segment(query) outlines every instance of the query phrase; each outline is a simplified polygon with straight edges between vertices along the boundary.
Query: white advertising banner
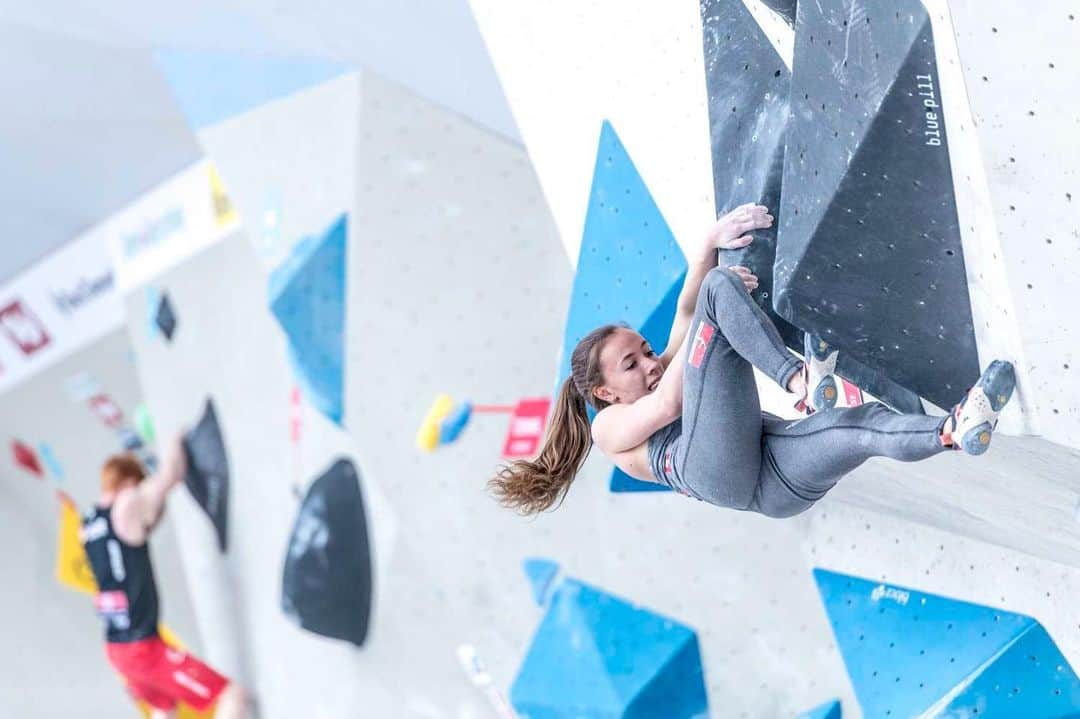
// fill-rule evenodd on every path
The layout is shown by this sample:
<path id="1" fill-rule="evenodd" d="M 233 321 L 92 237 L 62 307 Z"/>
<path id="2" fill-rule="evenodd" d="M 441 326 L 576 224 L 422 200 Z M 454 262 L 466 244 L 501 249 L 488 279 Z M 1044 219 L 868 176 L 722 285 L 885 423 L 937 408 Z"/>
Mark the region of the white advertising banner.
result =
<path id="1" fill-rule="evenodd" d="M 107 241 L 116 275 L 116 287 L 122 295 L 149 281 L 163 272 L 218 241 L 238 225 L 237 215 L 223 187 L 217 172 L 209 162 L 203 161 L 180 173 L 143 196 L 134 210 L 117 214 L 101 225 L 100 229 Z"/>
<path id="2" fill-rule="evenodd" d="M 121 299 L 124 294 L 223 237 L 237 225 L 237 217 L 211 164 L 203 161 L 189 167 L 19 275 L 0 290 L 0 393 L 121 326 L 125 322 Z"/>

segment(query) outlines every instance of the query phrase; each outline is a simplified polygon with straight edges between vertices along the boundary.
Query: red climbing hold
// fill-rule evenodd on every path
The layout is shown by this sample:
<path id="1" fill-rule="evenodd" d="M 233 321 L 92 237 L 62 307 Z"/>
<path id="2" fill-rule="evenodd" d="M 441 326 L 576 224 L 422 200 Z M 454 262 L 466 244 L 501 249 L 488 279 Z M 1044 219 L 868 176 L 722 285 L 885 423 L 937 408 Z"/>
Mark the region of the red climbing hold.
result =
<path id="1" fill-rule="evenodd" d="M 41 478 L 43 475 L 43 471 L 36 454 L 32 448 L 18 440 L 12 440 L 12 447 L 13 456 L 16 464 L 26 470 Z"/>

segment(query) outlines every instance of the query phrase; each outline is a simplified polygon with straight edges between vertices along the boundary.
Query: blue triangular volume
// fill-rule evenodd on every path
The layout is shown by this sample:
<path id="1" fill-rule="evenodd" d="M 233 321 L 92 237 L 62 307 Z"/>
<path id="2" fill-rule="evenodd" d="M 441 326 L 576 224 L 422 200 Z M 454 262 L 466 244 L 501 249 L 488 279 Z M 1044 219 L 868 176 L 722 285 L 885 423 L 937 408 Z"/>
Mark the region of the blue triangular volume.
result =
<path id="1" fill-rule="evenodd" d="M 613 493 L 667 492 L 672 491 L 665 485 L 654 482 L 644 482 L 636 479 L 628 475 L 616 467 L 612 472 L 609 482 L 609 490 Z"/>
<path id="2" fill-rule="evenodd" d="M 602 128 L 588 209 L 565 331 L 559 371 L 560 381 L 569 374 L 570 351 L 582 337 L 600 325 L 622 320 L 640 329 L 663 300 L 671 287 L 688 270 L 683 254 L 642 179 L 610 123 L 605 121 Z"/>
<path id="3" fill-rule="evenodd" d="M 511 689 L 511 702 L 521 715 L 554 719 L 588 716 L 633 719 L 662 716 L 677 719 L 705 716 L 708 708 L 697 636 L 692 629 L 575 580 L 566 579 L 555 593 Z"/>
<path id="4" fill-rule="evenodd" d="M 638 330 L 657 352 L 662 351 L 668 343 L 672 326 L 678 307 L 678 301 L 686 276 L 685 269 L 670 286 L 661 300 Z"/>
<path id="5" fill-rule="evenodd" d="M 219 52 L 182 51 L 161 49 L 154 52 L 155 61 L 171 87 L 182 112 L 193 129 L 199 129 L 215 124 L 269 102 L 322 83 L 350 71 L 348 66 L 323 60 L 265 57 Z"/>
<path id="6" fill-rule="evenodd" d="M 918 716 L 948 696 L 957 707 L 977 707 L 979 717 L 1031 716 L 1066 717 L 1080 705 L 1080 682 L 1043 628 L 1031 617 L 817 569 L 814 575 L 864 716 Z M 962 711 L 948 716 L 969 715 Z"/>
<path id="7" fill-rule="evenodd" d="M 979 717 L 983 719 L 1006 719 L 1019 716 L 1053 719 L 1077 719 L 1080 715 L 1080 680 L 1045 629 L 1035 622 L 1027 631 L 1009 646 L 1008 650 L 982 671 L 974 681 L 949 703 L 941 713 L 942 717 Z"/>
<path id="8" fill-rule="evenodd" d="M 822 704 L 806 712 L 799 714 L 796 719 L 842 719 L 842 708 L 840 700 L 833 700 Z"/>
<path id="9" fill-rule="evenodd" d="M 564 336 L 557 385 L 569 375 L 570 354 L 578 341 L 595 327 L 623 320 L 642 333 L 659 353 L 664 348 L 687 265 L 681 250 L 636 168 L 610 123 L 605 121 L 602 126 L 587 215 Z M 650 491 L 667 489 L 659 485 L 638 482 L 616 470 L 611 479 L 611 491 Z"/>
<path id="10" fill-rule="evenodd" d="M 523 561 L 523 569 L 530 583 L 536 603 L 541 606 L 546 602 L 551 584 L 559 572 L 559 565 L 551 560 L 539 558 L 530 558 Z"/>
<path id="11" fill-rule="evenodd" d="M 343 214 L 320 236 L 306 238 L 297 244 L 289 256 L 273 273 L 270 279 L 270 309 L 289 338 L 290 358 L 299 384 L 309 402 L 332 421 L 341 425 L 343 414 L 344 330 L 345 323 L 347 219 Z"/>

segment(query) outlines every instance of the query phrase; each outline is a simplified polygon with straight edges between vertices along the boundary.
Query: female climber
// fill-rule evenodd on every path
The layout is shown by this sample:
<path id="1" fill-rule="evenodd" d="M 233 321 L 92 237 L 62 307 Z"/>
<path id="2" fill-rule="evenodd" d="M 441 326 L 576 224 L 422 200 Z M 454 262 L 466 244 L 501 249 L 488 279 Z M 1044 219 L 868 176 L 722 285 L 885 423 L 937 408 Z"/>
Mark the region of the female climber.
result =
<path id="1" fill-rule="evenodd" d="M 782 518 L 806 511 L 843 477 L 874 455 L 914 462 L 951 449 L 977 455 L 986 451 L 999 414 L 1012 395 L 1015 379 L 1012 364 L 998 360 L 991 363 L 976 383 L 946 417 L 900 414 L 875 401 L 849 408 L 837 406 L 836 350 L 818 337 L 806 336 L 804 361 L 787 349 L 774 325 L 749 294 L 758 280 L 745 266 L 717 267 L 718 251 L 744 248 L 753 241 L 751 231 L 772 226 L 773 218 L 765 207 L 748 203 L 726 214 L 710 229 L 692 255 L 666 350 L 659 357 L 640 334 L 622 325 L 605 325 L 584 336 L 571 353 L 571 375 L 560 388 L 545 441 L 537 457 L 504 465 L 488 485 L 500 502 L 525 514 L 539 513 L 561 502 L 594 443 L 623 471 L 638 480 L 662 483 L 683 494 L 720 506 Z M 753 366 L 797 398 L 796 407 L 809 413 L 804 419 L 786 420 L 760 410 Z M 599 411 L 590 426 L 586 404 Z"/>

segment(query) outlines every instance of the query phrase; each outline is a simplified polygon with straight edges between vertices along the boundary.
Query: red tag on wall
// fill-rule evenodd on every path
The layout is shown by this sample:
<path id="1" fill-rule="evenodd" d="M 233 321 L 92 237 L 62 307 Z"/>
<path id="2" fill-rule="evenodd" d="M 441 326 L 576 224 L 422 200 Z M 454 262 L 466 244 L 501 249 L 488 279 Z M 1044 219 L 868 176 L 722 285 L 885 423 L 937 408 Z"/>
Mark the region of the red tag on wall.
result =
<path id="1" fill-rule="evenodd" d="M 36 454 L 29 446 L 16 439 L 12 441 L 12 450 L 15 463 L 22 468 L 41 478 L 43 475 L 43 471 Z"/>
<path id="2" fill-rule="evenodd" d="M 103 423 L 112 428 L 119 427 L 123 420 L 123 415 L 122 411 L 108 395 L 100 394 L 90 398 L 89 405 L 91 409 Z"/>
<path id="3" fill-rule="evenodd" d="M 548 412 L 551 402 L 551 398 L 538 398 L 519 401 L 512 415 L 503 449 L 503 457 L 508 458 L 521 458 L 534 456 L 538 450 L 544 435 Z"/>
<path id="4" fill-rule="evenodd" d="M 289 427 L 290 441 L 295 444 L 300 442 L 302 434 L 302 395 L 301 390 L 297 387 L 292 387 L 290 394 Z"/>

